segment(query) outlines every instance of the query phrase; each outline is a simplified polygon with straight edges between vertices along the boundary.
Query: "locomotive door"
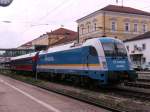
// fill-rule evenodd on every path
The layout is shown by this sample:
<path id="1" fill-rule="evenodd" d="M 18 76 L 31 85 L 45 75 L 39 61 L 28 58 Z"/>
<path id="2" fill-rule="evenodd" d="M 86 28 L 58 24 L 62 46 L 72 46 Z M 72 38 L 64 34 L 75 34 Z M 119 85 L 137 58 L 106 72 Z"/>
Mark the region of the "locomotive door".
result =
<path id="1" fill-rule="evenodd" d="M 85 64 L 84 62 L 84 68 L 85 70 L 89 70 L 90 69 L 89 62 L 90 55 L 88 53 L 85 57 L 85 62 L 84 60 Z"/>
<path id="2" fill-rule="evenodd" d="M 83 70 L 88 70 L 88 61 L 89 53 L 88 46 L 86 46 L 82 48 L 82 53 L 81 51 L 82 57 L 82 64 Z"/>
<path id="3" fill-rule="evenodd" d="M 97 56 L 97 52 L 95 48 L 91 46 L 85 47 L 85 50 L 83 52 L 83 66 L 84 70 L 92 70 L 93 69 L 93 65 L 96 63 L 96 59 L 98 55 Z"/>

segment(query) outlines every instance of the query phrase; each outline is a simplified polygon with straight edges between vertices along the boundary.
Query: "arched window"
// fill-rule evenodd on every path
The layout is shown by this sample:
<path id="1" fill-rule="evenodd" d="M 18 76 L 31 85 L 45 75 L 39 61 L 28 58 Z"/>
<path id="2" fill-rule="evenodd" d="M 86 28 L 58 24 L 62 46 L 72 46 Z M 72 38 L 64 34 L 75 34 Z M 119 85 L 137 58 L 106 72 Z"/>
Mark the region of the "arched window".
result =
<path id="1" fill-rule="evenodd" d="M 80 27 L 80 33 L 81 35 L 84 34 L 84 24 L 81 24 Z"/>
<path id="2" fill-rule="evenodd" d="M 90 31 L 90 26 L 88 24 L 88 34 Z"/>
<path id="3" fill-rule="evenodd" d="M 127 22 L 126 21 L 124 28 L 125 26 L 125 32 L 129 32 L 130 30 L 130 24 Z"/>
<path id="4" fill-rule="evenodd" d="M 86 23 L 87 27 L 87 32 L 88 34 L 91 30 L 91 23 L 89 22 Z"/>
<path id="5" fill-rule="evenodd" d="M 147 24 L 143 23 L 145 24 L 142 24 L 142 30 L 143 32 L 147 32 Z"/>
<path id="6" fill-rule="evenodd" d="M 139 24 L 135 23 L 133 25 L 133 30 L 134 32 L 138 32 L 138 25 Z"/>
<path id="7" fill-rule="evenodd" d="M 117 26 L 116 21 L 112 21 L 111 24 L 111 31 L 116 31 L 117 30 Z"/>
<path id="8" fill-rule="evenodd" d="M 93 22 L 93 28 L 95 32 L 97 28 L 97 19 L 95 17 L 92 22 Z"/>

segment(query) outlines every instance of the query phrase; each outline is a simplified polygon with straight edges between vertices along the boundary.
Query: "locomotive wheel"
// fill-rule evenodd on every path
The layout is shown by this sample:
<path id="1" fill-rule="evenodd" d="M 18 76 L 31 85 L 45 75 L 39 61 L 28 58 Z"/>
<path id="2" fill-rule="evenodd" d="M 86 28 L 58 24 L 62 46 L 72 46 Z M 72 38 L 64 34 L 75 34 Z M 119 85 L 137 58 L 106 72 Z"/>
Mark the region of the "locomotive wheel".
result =
<path id="1" fill-rule="evenodd" d="M 73 82 L 73 86 L 79 86 L 81 81 L 79 76 L 74 76 L 72 82 Z"/>

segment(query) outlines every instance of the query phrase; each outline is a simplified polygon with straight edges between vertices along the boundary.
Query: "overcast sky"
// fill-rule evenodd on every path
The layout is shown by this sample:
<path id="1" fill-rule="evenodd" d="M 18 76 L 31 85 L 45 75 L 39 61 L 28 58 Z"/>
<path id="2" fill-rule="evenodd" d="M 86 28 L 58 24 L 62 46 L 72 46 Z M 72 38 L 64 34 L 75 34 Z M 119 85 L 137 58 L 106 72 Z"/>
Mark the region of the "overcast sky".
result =
<path id="1" fill-rule="evenodd" d="M 44 33 L 49 32 L 56 29 L 61 27 L 61 25 L 64 25 L 64 27 L 72 30 L 76 31 L 76 29 L 77 25 L 75 21 L 80 18 L 92 12 L 100 9 L 107 5 L 111 4 L 116 5 L 116 0 L 14 0 L 12 4 L 10 6 L 6 7 L 0 7 L 0 48 L 13 48 L 25 43 L 31 40 L 36 38 Z M 145 11 L 149 11 L 150 13 L 150 0 L 124 0 L 124 6 L 127 6 L 140 9 Z M 120 2 L 117 4 L 121 5 L 122 0 L 117 0 Z M 2 21 L 11 21 L 11 23 L 5 22 Z"/>

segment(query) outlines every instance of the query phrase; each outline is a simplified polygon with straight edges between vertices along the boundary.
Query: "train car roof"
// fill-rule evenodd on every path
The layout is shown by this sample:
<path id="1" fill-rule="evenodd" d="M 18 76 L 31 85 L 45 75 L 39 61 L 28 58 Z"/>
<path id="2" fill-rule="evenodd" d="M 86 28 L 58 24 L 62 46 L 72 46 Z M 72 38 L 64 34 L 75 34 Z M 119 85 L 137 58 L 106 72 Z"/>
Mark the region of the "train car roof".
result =
<path id="1" fill-rule="evenodd" d="M 14 57 L 11 58 L 11 60 L 15 60 L 27 58 L 35 56 L 37 52 L 35 52 L 27 54 Z"/>

